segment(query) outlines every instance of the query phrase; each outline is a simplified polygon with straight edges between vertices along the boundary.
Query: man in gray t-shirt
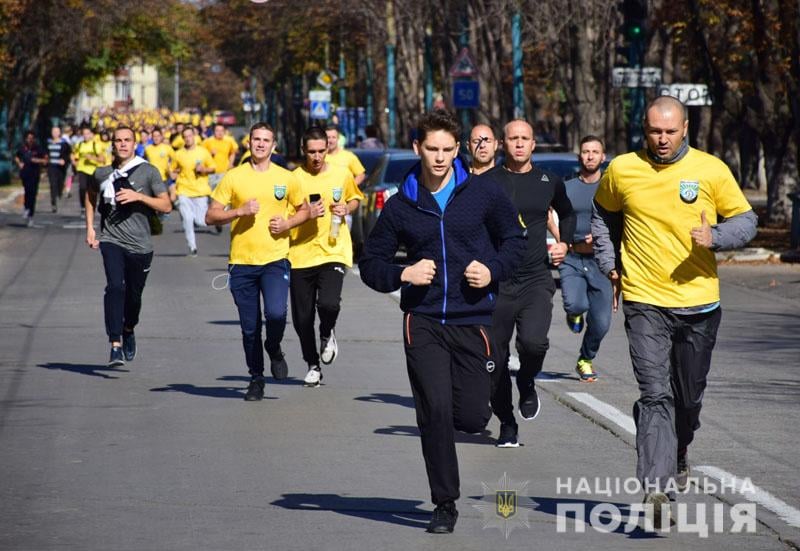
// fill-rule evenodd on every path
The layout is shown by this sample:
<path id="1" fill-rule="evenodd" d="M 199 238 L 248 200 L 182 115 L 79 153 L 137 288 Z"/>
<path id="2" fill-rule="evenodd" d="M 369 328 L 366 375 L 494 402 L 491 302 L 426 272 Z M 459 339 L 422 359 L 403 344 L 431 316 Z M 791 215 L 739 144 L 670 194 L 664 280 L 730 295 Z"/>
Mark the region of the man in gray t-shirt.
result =
<path id="1" fill-rule="evenodd" d="M 581 138 L 579 158 L 580 171 L 578 177 L 565 182 L 566 191 L 576 215 L 576 228 L 573 236 L 561 236 L 563 241 L 570 244 L 569 252 L 563 262 L 558 266 L 561 283 L 563 303 L 568 326 L 574 333 L 579 333 L 586 327 L 575 369 L 582 382 L 594 382 L 598 376 L 592 365 L 602 340 L 610 328 L 611 319 L 612 291 L 610 281 L 600 271 L 595 261 L 592 246 L 591 223 L 593 200 L 599 184 L 602 163 L 605 159 L 604 146 L 600 137 L 589 135 Z"/>
<path id="2" fill-rule="evenodd" d="M 135 155 L 136 139 L 131 127 L 122 126 L 115 129 L 113 141 L 114 160 L 112 165 L 98 168 L 88 186 L 86 200 L 86 242 L 90 247 L 101 251 L 107 282 L 104 295 L 105 325 L 111 348 L 109 367 L 117 367 L 134 359 L 136 352 L 134 329 L 139 319 L 142 294 L 153 256 L 149 220 L 153 211 L 170 212 L 172 207 L 167 190 L 156 168 Z M 94 216 L 98 203 L 101 216 L 99 240 L 94 227 Z"/>

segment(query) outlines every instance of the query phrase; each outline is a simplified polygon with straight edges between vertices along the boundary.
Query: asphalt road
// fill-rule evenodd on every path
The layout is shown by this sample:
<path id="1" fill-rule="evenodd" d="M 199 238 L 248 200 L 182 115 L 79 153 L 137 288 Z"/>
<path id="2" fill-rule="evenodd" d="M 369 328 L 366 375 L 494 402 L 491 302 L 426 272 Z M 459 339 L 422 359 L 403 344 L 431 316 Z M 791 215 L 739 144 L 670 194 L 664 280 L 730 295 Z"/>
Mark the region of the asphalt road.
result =
<path id="1" fill-rule="evenodd" d="M 37 217 L 38 227 L 27 229 L 9 204 L 0 224 L 0 549 L 162 550 L 167 549 L 510 549 L 535 547 L 542 549 L 787 549 L 800 540 L 800 493 L 797 474 L 798 355 L 800 268 L 723 266 L 723 320 L 702 416 L 703 425 L 689 454 L 701 483 L 679 498 L 689 517 L 665 534 L 650 534 L 626 521 L 632 505 L 641 502 L 641 494 L 624 488 L 636 465 L 629 415 L 636 397 L 621 316 L 617 316 L 595 364 L 602 378 L 595 384 L 580 384 L 572 369 L 580 340 L 563 325 L 559 294 L 555 301 L 550 351 L 541 380 L 543 411 L 535 421 L 521 424 L 521 448 L 500 450 L 492 446 L 499 426 L 493 419 L 484 435 L 459 435 L 462 495 L 455 534 L 437 537 L 424 532 L 431 509 L 410 391 L 405 373 L 399 308 L 394 297 L 371 292 L 352 274 L 345 279 L 343 310 L 337 329 L 340 357 L 316 390 L 302 387 L 304 370 L 294 329 L 287 327 L 285 343 L 291 379 L 268 383 L 265 401 L 246 404 L 242 399 L 247 380 L 234 305 L 228 291 L 213 289 L 224 282 L 228 234 L 200 233 L 198 258 L 188 258 L 176 212 L 157 243 L 138 333 L 139 357 L 121 369 L 108 369 L 102 310 L 104 278 L 99 254 L 86 248 L 74 205 Z M 495 493 L 502 489 L 517 490 L 518 511 L 506 521 L 495 513 Z M 733 534 L 730 506 L 741 512 L 755 502 L 756 521 Z M 564 509 L 578 508 L 586 526 L 565 517 Z M 710 533 L 697 534 L 697 517 Z"/>

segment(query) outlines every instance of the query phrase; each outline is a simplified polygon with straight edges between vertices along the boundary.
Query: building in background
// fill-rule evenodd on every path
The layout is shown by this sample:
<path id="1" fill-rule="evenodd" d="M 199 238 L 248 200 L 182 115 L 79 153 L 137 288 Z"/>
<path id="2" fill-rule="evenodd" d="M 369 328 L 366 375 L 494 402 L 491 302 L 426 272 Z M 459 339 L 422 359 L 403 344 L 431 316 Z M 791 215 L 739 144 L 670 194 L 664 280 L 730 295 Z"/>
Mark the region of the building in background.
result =
<path id="1" fill-rule="evenodd" d="M 103 81 L 92 89 L 85 89 L 80 92 L 73 101 L 71 110 L 76 121 L 88 119 L 94 110 L 113 108 L 118 112 L 129 110 L 156 109 L 158 105 L 158 72 L 156 67 L 135 59 L 125 67 L 110 75 Z"/>

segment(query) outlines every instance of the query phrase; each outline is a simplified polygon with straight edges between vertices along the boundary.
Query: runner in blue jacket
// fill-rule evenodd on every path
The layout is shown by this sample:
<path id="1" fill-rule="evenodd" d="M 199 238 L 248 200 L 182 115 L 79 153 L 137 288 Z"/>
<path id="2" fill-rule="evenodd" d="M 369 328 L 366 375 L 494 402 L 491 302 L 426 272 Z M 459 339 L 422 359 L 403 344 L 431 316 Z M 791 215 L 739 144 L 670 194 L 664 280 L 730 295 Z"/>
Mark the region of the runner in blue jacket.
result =
<path id="1" fill-rule="evenodd" d="M 459 477 L 453 430 L 474 433 L 484 430 L 491 416 L 489 405 L 491 389 L 490 375 L 495 365 L 487 327 L 491 324 L 499 282 L 511 275 L 525 253 L 524 229 L 518 224 L 518 214 L 504 191 L 492 179 L 473 180 L 458 157 L 460 127 L 455 117 L 444 111 L 435 111 L 420 118 L 414 149 L 422 160 L 387 204 L 366 242 L 359 265 L 362 281 L 379 292 L 390 292 L 401 288 L 404 342 L 408 370 L 422 442 L 423 453 L 435 508 L 428 532 L 452 533 L 458 514 L 454 504 L 459 495 Z M 409 266 L 395 264 L 395 255 L 401 246 L 407 251 Z"/>

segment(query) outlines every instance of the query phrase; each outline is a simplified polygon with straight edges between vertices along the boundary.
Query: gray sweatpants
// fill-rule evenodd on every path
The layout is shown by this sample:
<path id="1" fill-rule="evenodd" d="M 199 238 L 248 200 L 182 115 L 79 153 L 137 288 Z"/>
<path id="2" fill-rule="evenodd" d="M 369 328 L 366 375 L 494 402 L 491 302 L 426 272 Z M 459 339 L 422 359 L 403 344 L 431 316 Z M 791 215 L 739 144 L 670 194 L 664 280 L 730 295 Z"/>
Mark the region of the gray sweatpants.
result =
<path id="1" fill-rule="evenodd" d="M 178 195 L 179 199 L 179 210 L 182 220 L 182 224 L 189 249 L 193 251 L 197 249 L 195 233 L 195 226 L 200 227 L 206 227 L 205 218 L 208 208 L 208 196 L 189 197 L 184 195 Z"/>
<path id="2" fill-rule="evenodd" d="M 624 302 L 623 309 L 633 370 L 640 390 L 640 398 L 634 405 L 633 414 L 637 429 L 636 442 L 638 459 L 637 466 L 637 477 L 645 488 L 657 486 L 663 488 L 677 472 L 677 451 L 688 446 L 693 440 L 695 431 L 700 427 L 699 415 L 717 333 L 721 318 L 721 307 L 704 314 L 678 315 L 665 308 L 634 302 Z"/>

